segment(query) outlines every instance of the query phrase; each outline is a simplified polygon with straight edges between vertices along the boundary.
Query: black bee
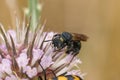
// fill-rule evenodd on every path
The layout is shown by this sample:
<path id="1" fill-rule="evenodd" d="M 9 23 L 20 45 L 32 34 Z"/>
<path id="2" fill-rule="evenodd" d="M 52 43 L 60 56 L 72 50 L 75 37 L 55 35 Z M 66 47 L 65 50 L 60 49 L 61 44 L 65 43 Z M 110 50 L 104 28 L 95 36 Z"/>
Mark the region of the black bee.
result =
<path id="1" fill-rule="evenodd" d="M 78 77 L 80 76 L 72 75 L 63 75 L 65 76 L 61 75 L 63 76 L 58 76 L 47 80 L 82 80 L 82 78 Z"/>
<path id="2" fill-rule="evenodd" d="M 53 76 L 55 77 L 47 79 L 47 77 L 46 72 L 42 66 L 43 65 L 40 65 L 43 71 L 44 77 L 44 79 L 43 79 L 40 77 L 39 76 L 39 80 L 84 80 L 82 78 L 76 75 L 64 75 L 56 76 L 54 72 L 53 71 L 51 72 L 55 75 Z"/>
<path id="3" fill-rule="evenodd" d="M 53 36 L 52 40 L 48 40 L 44 42 L 51 41 L 52 41 L 52 43 L 55 49 L 55 51 L 58 51 L 66 47 L 67 47 L 66 52 L 67 54 L 72 53 L 73 55 L 77 55 L 79 52 L 81 48 L 81 41 L 86 41 L 88 37 L 86 35 L 82 34 L 73 33 L 65 32 L 60 33 L 62 34 L 57 34 Z"/>

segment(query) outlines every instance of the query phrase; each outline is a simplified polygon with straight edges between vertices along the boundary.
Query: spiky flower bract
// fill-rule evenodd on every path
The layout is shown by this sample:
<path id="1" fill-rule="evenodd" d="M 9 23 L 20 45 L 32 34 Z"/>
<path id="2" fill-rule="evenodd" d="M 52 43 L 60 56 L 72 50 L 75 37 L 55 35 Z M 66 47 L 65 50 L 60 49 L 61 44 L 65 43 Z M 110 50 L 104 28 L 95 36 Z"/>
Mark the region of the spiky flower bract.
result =
<path id="1" fill-rule="evenodd" d="M 4 25 L 0 24 L 0 33 L 1 31 L 0 38 L 1 42 L 0 47 L 0 80 L 39 80 L 39 78 L 44 76 L 41 66 L 45 69 L 47 75 L 47 79 L 54 77 L 53 72 L 58 76 L 62 74 L 66 73 L 65 75 L 69 74 L 70 75 L 76 75 L 82 77 L 79 66 L 81 63 L 80 59 L 76 57 L 73 58 L 73 55 L 65 53 L 65 49 L 63 49 L 59 51 L 54 51 L 54 47 L 52 46 L 51 41 L 47 42 L 43 42 L 46 40 L 51 40 L 52 38 L 56 33 L 52 32 L 43 32 L 44 26 L 46 25 L 44 25 L 40 28 L 38 23 L 37 27 L 34 32 L 30 30 L 30 19 L 26 27 L 25 23 L 24 21 L 22 27 L 18 24 L 18 20 L 16 20 L 16 30 L 11 30 L 5 31 L 3 26 Z M 72 68 L 76 67 L 77 69 L 75 70 Z"/>

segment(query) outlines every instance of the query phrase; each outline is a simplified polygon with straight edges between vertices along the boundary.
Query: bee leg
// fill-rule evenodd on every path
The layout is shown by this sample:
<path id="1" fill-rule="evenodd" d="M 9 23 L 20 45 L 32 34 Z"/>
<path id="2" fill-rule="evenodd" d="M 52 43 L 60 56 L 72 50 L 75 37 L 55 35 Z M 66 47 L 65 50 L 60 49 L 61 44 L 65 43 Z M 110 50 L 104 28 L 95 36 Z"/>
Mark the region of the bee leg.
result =
<path id="1" fill-rule="evenodd" d="M 42 42 L 48 42 L 53 40 L 46 40 Z"/>
<path id="2" fill-rule="evenodd" d="M 63 76 L 68 73 L 66 72 L 63 73 L 59 76 Z"/>
<path id="3" fill-rule="evenodd" d="M 40 67 L 42 68 L 44 76 L 44 80 L 48 80 L 46 78 L 46 73 L 44 69 L 40 63 Z M 41 78 L 40 77 L 40 79 L 41 79 Z"/>

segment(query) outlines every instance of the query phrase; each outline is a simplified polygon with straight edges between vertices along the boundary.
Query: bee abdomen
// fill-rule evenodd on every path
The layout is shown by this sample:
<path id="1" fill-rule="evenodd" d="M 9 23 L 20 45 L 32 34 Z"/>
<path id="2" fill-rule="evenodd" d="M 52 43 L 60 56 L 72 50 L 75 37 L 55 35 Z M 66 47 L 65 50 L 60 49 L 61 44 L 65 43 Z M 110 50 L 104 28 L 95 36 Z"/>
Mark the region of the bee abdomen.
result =
<path id="1" fill-rule="evenodd" d="M 68 75 L 64 76 L 59 76 L 55 78 L 49 79 L 50 80 L 83 80 L 79 77 L 74 75 Z"/>

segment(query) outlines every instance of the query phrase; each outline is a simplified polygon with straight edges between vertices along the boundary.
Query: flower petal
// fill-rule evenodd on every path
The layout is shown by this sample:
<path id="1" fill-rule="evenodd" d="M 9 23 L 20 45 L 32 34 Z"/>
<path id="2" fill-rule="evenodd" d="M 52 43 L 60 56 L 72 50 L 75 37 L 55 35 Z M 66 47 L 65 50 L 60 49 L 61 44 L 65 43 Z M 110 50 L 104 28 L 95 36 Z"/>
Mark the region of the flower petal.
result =
<path id="1" fill-rule="evenodd" d="M 25 53 L 21 53 L 19 57 L 17 58 L 16 59 L 17 62 L 20 69 L 26 67 L 26 66 L 28 63 L 29 59 L 27 58 L 27 54 Z"/>
<path id="2" fill-rule="evenodd" d="M 52 58 L 53 57 L 44 55 L 43 58 L 42 58 L 40 63 L 44 69 L 48 68 L 50 65 L 54 63 L 52 60 Z"/>
<path id="3" fill-rule="evenodd" d="M 8 74 L 12 74 L 11 65 L 11 61 L 7 59 L 2 59 L 2 67 L 3 71 L 7 73 Z"/>
<path id="4" fill-rule="evenodd" d="M 31 78 L 37 75 L 37 70 L 34 66 L 34 68 L 32 68 L 29 66 L 27 66 L 25 72 L 26 70 L 26 74 Z"/>
<path id="5" fill-rule="evenodd" d="M 33 56 L 31 65 L 33 66 L 37 60 L 41 58 L 43 54 L 43 51 L 39 49 L 33 49 L 33 54 L 32 52 Z"/>

